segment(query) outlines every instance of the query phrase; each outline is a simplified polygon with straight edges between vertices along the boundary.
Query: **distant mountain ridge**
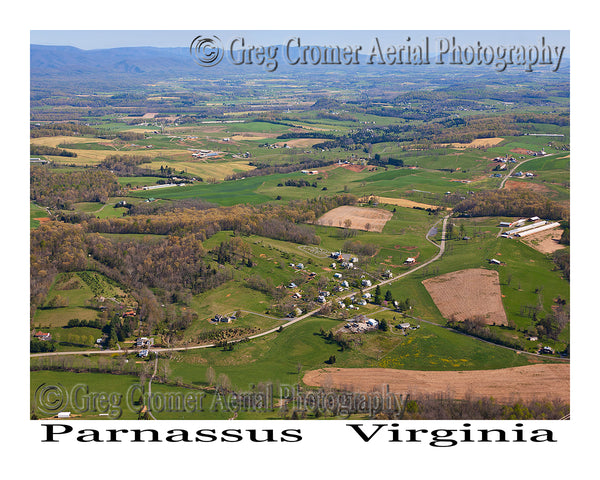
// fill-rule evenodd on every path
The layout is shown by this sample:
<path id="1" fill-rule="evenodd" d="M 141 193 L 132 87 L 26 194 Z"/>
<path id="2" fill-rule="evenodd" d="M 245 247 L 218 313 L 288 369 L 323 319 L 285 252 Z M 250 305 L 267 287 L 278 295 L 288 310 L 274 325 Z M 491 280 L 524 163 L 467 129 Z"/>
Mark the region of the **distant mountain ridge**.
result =
<path id="1" fill-rule="evenodd" d="M 200 67 L 194 63 L 187 48 L 130 47 L 90 50 L 83 50 L 69 46 L 56 46 L 30 45 L 30 62 L 31 74 L 40 76 L 49 75 L 126 73 L 134 74 L 155 73 L 165 73 L 180 74 L 197 72 Z"/>
<path id="2" fill-rule="evenodd" d="M 225 53 L 223 59 L 218 66 L 202 67 L 195 62 L 188 47 L 123 47 L 106 49 L 84 50 L 70 46 L 51 46 L 31 44 L 30 49 L 30 70 L 32 79 L 49 76 L 55 77 L 82 76 L 95 75 L 105 77 L 113 75 L 143 77 L 157 77 L 168 78 L 190 76 L 215 78 L 226 74 L 269 73 L 264 65 L 233 65 L 229 60 L 229 52 Z M 358 54 L 359 65 L 289 65 L 285 60 L 283 54 L 284 45 L 277 45 L 279 51 L 277 57 L 278 65 L 276 71 L 282 73 L 299 73 L 335 70 L 349 72 L 416 73 L 414 65 L 378 65 L 376 58 L 372 65 L 367 65 L 369 54 Z M 436 65 L 434 52 L 430 52 L 430 65 L 425 68 L 431 73 L 436 70 L 459 73 L 473 72 L 484 73 L 494 73 L 494 66 L 474 65 Z M 569 59 L 564 57 L 560 70 L 563 74 L 569 72 Z M 512 66 L 510 70 L 519 74 L 524 73 L 524 66 Z M 299 55 L 297 47 L 290 50 L 294 59 Z M 542 71 L 542 66 L 534 66 L 534 71 Z M 543 69 L 548 72 L 549 67 Z"/>

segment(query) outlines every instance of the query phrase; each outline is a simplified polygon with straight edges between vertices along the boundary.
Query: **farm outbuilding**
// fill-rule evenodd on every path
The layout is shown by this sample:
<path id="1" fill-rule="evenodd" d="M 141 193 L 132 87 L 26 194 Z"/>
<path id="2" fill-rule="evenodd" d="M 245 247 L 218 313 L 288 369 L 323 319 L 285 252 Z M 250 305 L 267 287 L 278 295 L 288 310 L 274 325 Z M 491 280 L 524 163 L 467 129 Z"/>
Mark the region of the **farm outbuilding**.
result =
<path id="1" fill-rule="evenodd" d="M 548 224 L 547 224 L 537 228 L 531 229 L 517 233 L 516 236 L 521 237 L 527 236 L 528 235 L 537 233 L 554 228 L 560 226 L 560 223 L 556 222 Z"/>
<path id="2" fill-rule="evenodd" d="M 530 229 L 534 229 L 535 228 L 540 227 L 546 224 L 546 221 L 541 220 L 543 221 L 536 222 L 532 224 L 520 227 L 506 232 L 509 235 L 515 235 Z"/>

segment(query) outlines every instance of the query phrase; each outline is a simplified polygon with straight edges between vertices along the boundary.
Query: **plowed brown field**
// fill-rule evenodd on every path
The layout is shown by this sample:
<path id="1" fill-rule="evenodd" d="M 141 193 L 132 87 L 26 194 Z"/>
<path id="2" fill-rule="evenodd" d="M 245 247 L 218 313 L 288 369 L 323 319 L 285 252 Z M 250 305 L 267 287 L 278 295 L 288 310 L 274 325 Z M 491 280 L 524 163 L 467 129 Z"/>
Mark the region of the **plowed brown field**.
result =
<path id="1" fill-rule="evenodd" d="M 443 316 L 448 319 L 452 317 L 459 321 L 478 316 L 484 318 L 487 324 L 507 325 L 507 318 L 502 303 L 498 272 L 484 269 L 467 269 L 446 274 L 425 280 L 422 282 Z"/>
<path id="2" fill-rule="evenodd" d="M 389 385 L 390 391 L 399 394 L 410 394 L 410 396 L 444 394 L 456 399 L 493 397 L 499 401 L 559 399 L 569 402 L 570 382 L 570 369 L 568 364 L 539 364 L 525 366 L 492 370 L 458 371 L 420 371 L 377 368 L 326 368 L 307 372 L 302 380 L 308 385 L 329 388 L 335 388 L 358 392 L 367 392 L 380 389 L 381 385 Z"/>
<path id="3" fill-rule="evenodd" d="M 342 206 L 333 209 L 321 216 L 315 223 L 321 225 L 348 228 L 381 232 L 389 219 L 393 216 L 392 212 L 383 209 L 347 206 Z M 349 219 L 351 222 L 349 228 L 345 223 Z"/>

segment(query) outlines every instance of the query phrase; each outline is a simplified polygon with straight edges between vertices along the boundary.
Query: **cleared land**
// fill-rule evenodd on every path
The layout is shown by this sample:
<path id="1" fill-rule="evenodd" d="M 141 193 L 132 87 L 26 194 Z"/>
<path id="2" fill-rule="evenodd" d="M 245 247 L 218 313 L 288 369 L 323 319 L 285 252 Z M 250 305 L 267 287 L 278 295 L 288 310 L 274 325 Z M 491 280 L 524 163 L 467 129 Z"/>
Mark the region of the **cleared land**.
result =
<path id="1" fill-rule="evenodd" d="M 567 247 L 559 243 L 562 233 L 562 229 L 557 228 L 548 230 L 522 238 L 522 241 L 536 250 L 546 254 L 565 248 Z"/>
<path id="2" fill-rule="evenodd" d="M 467 148 L 488 147 L 492 147 L 502 142 L 505 138 L 496 137 L 491 138 L 484 138 L 476 139 L 471 142 L 466 144 L 456 143 L 452 144 L 452 148 Z"/>
<path id="3" fill-rule="evenodd" d="M 416 207 L 428 209 L 429 208 L 435 209 L 439 207 L 432 205 L 426 204 L 405 199 L 400 198 L 380 197 L 376 196 L 371 198 L 380 203 L 395 205 L 410 208 Z"/>
<path id="4" fill-rule="evenodd" d="M 422 282 L 440 311 L 443 317 L 448 318 L 454 317 L 455 320 L 462 321 L 468 318 L 484 317 L 486 324 L 507 325 L 507 318 L 502 303 L 498 272 L 484 269 L 468 269 L 453 272 L 428 279 Z"/>
<path id="5" fill-rule="evenodd" d="M 303 380 L 307 385 L 345 389 L 356 392 L 366 392 L 378 389 L 383 385 L 389 385 L 390 391 L 400 394 L 421 395 L 448 395 L 455 399 L 493 397 L 499 401 L 558 399 L 569 401 L 570 381 L 569 365 L 555 364 L 538 364 L 534 365 L 491 370 L 457 371 L 421 371 L 378 368 L 350 368 L 346 369 L 328 368 L 310 371 L 305 374 Z"/>
<path id="6" fill-rule="evenodd" d="M 309 138 L 307 139 L 292 139 L 282 142 L 275 143 L 275 145 L 281 146 L 281 147 L 287 144 L 288 146 L 302 148 L 307 147 L 311 147 L 316 144 L 327 140 L 321 139 L 315 139 Z"/>
<path id="7" fill-rule="evenodd" d="M 382 209 L 346 206 L 341 206 L 327 212 L 315 222 L 319 225 L 341 227 L 369 231 L 381 232 L 388 220 L 392 219 L 393 213 L 387 210 Z"/>

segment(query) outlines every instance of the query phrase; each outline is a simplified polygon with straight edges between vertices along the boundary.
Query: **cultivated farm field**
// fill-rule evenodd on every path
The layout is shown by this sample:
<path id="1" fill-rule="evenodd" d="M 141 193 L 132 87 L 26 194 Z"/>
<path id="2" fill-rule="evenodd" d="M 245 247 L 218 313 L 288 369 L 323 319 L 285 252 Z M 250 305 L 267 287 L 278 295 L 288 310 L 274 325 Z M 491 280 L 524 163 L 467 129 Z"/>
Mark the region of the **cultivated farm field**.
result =
<path id="1" fill-rule="evenodd" d="M 388 220 L 392 219 L 392 212 L 382 209 L 347 206 L 341 206 L 329 211 L 318 219 L 315 223 L 322 225 L 336 226 L 346 228 L 351 228 L 361 230 L 381 232 Z"/>
<path id="2" fill-rule="evenodd" d="M 483 317 L 487 324 L 506 325 L 507 319 L 502 302 L 498 272 L 484 269 L 468 269 L 442 275 L 422 281 L 436 305 L 445 318 L 453 318 L 459 321 L 476 317 Z"/>

